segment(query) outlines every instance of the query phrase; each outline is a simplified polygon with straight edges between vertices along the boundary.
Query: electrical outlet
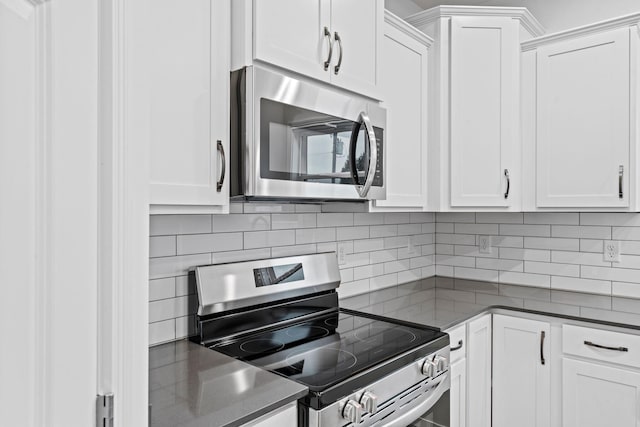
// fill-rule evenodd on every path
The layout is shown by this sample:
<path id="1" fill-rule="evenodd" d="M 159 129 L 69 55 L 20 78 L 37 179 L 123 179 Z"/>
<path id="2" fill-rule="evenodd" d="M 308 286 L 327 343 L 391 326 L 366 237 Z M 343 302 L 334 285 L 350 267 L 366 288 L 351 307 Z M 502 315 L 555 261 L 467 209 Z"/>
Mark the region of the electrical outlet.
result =
<path id="1" fill-rule="evenodd" d="M 344 243 L 338 243 L 337 250 L 338 265 L 342 265 L 346 264 L 346 244 Z"/>
<path id="2" fill-rule="evenodd" d="M 478 242 L 479 252 L 485 254 L 491 254 L 492 252 L 492 247 L 491 236 L 479 236 L 478 238 Z"/>
<path id="3" fill-rule="evenodd" d="M 620 262 L 620 241 L 604 241 L 604 261 L 611 262 Z"/>
<path id="4" fill-rule="evenodd" d="M 416 252 L 417 249 L 415 245 L 414 237 L 412 236 L 408 236 L 407 243 L 407 251 L 408 255 L 412 255 L 417 253 Z"/>

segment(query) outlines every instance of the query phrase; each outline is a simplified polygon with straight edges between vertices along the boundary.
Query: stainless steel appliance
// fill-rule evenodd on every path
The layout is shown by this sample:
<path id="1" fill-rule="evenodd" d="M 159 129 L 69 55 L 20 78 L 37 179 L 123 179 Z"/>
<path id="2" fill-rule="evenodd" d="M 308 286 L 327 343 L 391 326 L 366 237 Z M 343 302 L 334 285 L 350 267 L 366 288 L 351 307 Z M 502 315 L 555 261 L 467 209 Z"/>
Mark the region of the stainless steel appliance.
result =
<path id="1" fill-rule="evenodd" d="M 307 386 L 310 392 L 298 401 L 298 426 L 340 426 L 449 426 L 449 336 L 435 328 L 340 308 L 336 290 L 341 280 L 334 252 L 319 254 L 197 267 L 191 275 L 196 284 L 198 298 L 197 333 L 192 340 L 218 351 L 291 379 Z"/>
<path id="2" fill-rule="evenodd" d="M 385 167 L 384 132 L 387 112 L 375 103 L 316 82 L 305 81 L 256 66 L 251 66 L 231 73 L 231 195 L 257 199 L 374 200 L 386 198 L 384 172 Z"/>

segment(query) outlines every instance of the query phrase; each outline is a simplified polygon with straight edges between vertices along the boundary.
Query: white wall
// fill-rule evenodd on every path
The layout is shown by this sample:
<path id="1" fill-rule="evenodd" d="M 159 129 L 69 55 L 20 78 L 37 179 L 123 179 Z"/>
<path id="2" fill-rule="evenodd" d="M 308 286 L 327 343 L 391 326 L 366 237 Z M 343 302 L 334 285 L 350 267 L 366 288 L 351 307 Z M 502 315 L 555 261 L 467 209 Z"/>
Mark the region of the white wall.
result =
<path id="1" fill-rule="evenodd" d="M 640 0 L 412 0 L 394 0 L 394 3 L 408 3 L 403 6 L 393 4 L 399 10 L 405 7 L 409 9 L 416 4 L 426 9 L 443 4 L 454 5 L 458 4 L 488 6 L 509 6 L 526 7 L 541 23 L 549 33 L 555 32 L 635 12 L 640 12 Z"/>

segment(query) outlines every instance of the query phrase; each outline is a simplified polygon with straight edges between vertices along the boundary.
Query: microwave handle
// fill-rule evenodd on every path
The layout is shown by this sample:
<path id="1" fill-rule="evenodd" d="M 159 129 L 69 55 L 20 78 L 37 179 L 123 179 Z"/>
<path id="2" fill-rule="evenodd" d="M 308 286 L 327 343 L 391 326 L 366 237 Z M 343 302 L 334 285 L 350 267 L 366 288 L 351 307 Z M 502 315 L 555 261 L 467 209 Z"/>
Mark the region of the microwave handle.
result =
<path id="1" fill-rule="evenodd" d="M 377 165 L 377 159 L 378 153 L 377 146 L 377 142 L 374 129 L 367 114 L 363 112 L 360 115 L 360 121 L 364 124 L 366 132 L 368 136 L 370 157 L 369 162 L 369 167 L 364 185 L 358 188 L 359 195 L 363 198 L 366 197 L 373 183 L 375 176 Z"/>
<path id="2" fill-rule="evenodd" d="M 377 165 L 377 144 L 374 129 L 367 114 L 363 112 L 359 114 L 359 118 L 352 131 L 350 146 L 350 161 L 351 175 L 357 190 L 360 197 L 365 198 L 367 195 L 373 183 Z M 360 180 L 357 168 L 356 149 L 356 144 L 360 129 L 362 125 L 364 125 L 369 143 L 369 151 L 370 153 L 369 166 L 364 184 L 360 185 Z"/>

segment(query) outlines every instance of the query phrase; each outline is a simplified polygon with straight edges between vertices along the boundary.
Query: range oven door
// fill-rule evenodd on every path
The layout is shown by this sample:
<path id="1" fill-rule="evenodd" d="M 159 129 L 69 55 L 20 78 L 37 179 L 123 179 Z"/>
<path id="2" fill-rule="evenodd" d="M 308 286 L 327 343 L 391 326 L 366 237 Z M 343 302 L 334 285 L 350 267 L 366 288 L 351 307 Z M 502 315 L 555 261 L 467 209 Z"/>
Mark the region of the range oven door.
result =
<path id="1" fill-rule="evenodd" d="M 450 427 L 450 393 L 448 389 L 431 408 L 423 414 L 414 422 L 409 425 L 409 427 Z"/>
<path id="2" fill-rule="evenodd" d="M 236 73 L 242 73 L 232 78 L 232 84 L 235 88 L 236 103 L 232 110 L 232 126 L 241 129 L 231 133 L 245 137 L 238 140 L 232 136 L 232 146 L 239 143 L 243 160 L 238 167 L 244 169 L 243 195 L 260 198 L 287 198 L 368 200 L 385 198 L 384 173 L 384 131 L 386 112 L 376 104 L 322 85 L 296 79 L 252 65 Z M 236 100 L 245 100 L 244 104 Z"/>

